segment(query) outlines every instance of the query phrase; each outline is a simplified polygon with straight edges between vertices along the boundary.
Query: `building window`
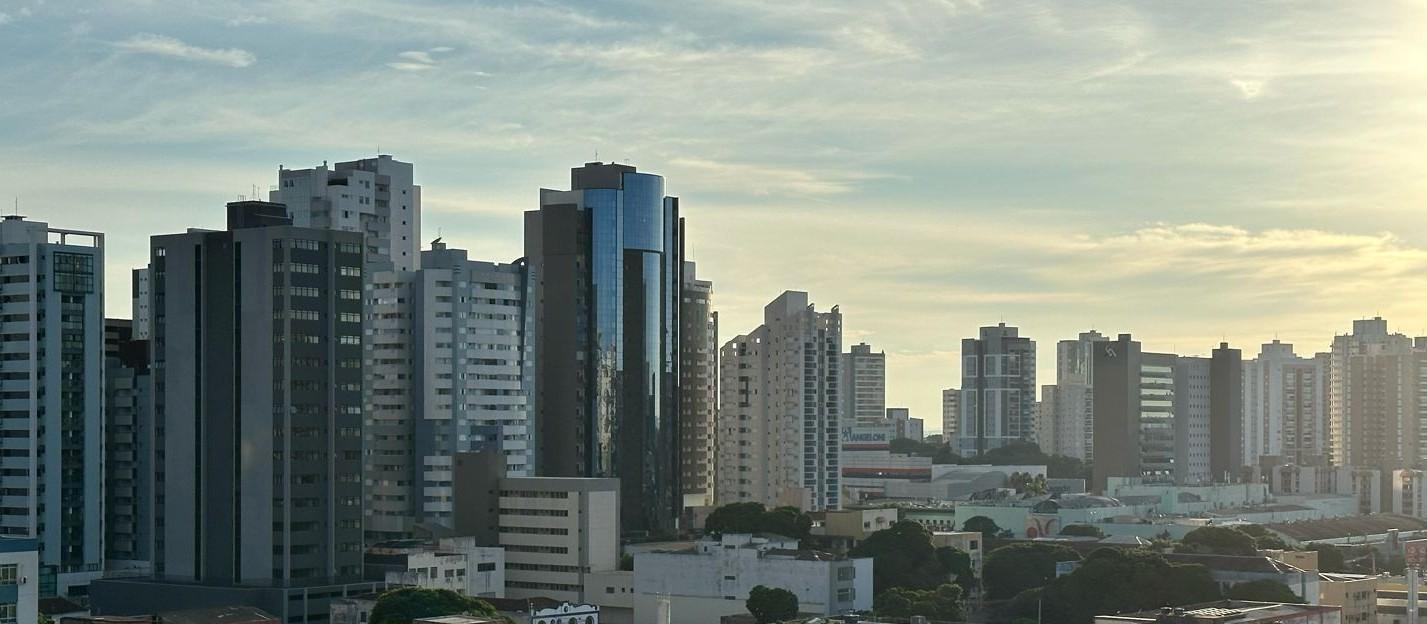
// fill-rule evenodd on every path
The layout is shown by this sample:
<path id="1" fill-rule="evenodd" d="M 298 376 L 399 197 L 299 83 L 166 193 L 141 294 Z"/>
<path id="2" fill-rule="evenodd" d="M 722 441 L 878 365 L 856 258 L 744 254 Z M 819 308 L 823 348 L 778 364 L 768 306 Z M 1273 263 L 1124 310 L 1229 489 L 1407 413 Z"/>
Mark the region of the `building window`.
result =
<path id="1" fill-rule="evenodd" d="M 18 582 L 18 564 L 6 564 L 0 566 L 0 586 L 16 585 Z"/>

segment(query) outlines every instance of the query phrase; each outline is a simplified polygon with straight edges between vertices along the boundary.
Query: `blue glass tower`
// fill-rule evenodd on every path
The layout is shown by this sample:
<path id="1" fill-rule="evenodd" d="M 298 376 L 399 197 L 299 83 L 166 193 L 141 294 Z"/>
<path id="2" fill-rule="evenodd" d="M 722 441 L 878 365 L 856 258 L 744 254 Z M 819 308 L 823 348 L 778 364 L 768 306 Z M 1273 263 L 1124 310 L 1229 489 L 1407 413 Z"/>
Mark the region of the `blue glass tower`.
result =
<path id="1" fill-rule="evenodd" d="M 625 532 L 657 532 L 673 529 L 680 510 L 678 400 L 679 308 L 683 268 L 682 227 L 677 198 L 664 196 L 662 176 L 638 172 L 631 166 L 595 162 L 572 170 L 571 191 L 541 190 L 540 210 L 526 212 L 525 247 L 529 270 L 527 319 L 528 369 L 534 372 L 532 402 L 537 473 L 543 476 L 618 477 L 621 481 L 621 526 Z"/>

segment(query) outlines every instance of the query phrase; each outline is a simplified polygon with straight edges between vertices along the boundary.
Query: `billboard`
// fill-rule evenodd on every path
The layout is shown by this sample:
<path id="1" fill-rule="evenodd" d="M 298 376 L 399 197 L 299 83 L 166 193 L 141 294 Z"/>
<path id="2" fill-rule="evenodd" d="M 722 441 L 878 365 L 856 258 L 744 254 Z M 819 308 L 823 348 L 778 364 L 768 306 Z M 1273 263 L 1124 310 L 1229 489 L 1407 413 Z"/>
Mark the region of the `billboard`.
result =
<path id="1" fill-rule="evenodd" d="M 1422 570 L 1427 568 L 1427 539 L 1418 539 L 1403 541 L 1404 557 L 1406 567 Z"/>
<path id="2" fill-rule="evenodd" d="M 894 436 L 893 426 L 889 425 L 852 425 L 842 427 L 841 442 L 843 450 L 886 450 L 890 448 L 890 443 Z"/>

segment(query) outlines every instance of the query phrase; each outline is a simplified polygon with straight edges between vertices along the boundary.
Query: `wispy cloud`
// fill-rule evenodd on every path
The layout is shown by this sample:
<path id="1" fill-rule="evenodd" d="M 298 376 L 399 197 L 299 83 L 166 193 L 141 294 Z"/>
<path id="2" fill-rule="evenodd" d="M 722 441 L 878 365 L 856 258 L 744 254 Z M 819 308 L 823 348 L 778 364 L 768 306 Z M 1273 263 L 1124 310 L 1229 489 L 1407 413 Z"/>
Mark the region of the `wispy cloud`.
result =
<path id="1" fill-rule="evenodd" d="M 255 55 L 245 50 L 236 48 L 208 48 L 192 45 L 173 37 L 147 33 L 141 33 L 116 43 L 116 47 L 129 52 L 162 56 L 198 62 L 217 64 L 235 68 L 243 68 L 253 65 L 256 61 Z"/>
<path id="2" fill-rule="evenodd" d="M 270 22 L 269 18 L 259 15 L 246 14 L 248 15 L 241 15 L 227 19 L 224 23 L 230 27 L 240 27 L 244 26 L 266 24 Z"/>
<path id="3" fill-rule="evenodd" d="M 0 12 L 0 26 L 6 25 L 12 22 L 13 18 L 9 14 L 5 12 Z"/>
<path id="4" fill-rule="evenodd" d="M 397 60 L 387 63 L 387 67 L 403 71 L 410 71 L 417 72 L 430 70 L 438 67 L 438 60 L 433 56 L 451 52 L 454 48 L 447 46 L 440 46 L 422 50 L 409 50 L 397 54 Z"/>

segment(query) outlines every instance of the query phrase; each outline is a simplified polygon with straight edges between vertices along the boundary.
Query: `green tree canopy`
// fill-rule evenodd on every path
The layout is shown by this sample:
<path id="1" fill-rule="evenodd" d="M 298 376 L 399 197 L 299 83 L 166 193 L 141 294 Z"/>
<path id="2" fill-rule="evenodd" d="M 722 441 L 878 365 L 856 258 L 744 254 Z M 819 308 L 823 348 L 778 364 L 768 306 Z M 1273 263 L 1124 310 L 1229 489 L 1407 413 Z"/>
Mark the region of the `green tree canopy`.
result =
<path id="1" fill-rule="evenodd" d="M 1025 590 L 1045 585 L 1055 578 L 1056 563 L 1064 561 L 1078 561 L 1082 558 L 1075 550 L 1064 545 L 1045 542 L 1020 542 L 997 548 L 987 555 L 983 564 L 983 578 L 989 599 L 1010 599 Z"/>
<path id="2" fill-rule="evenodd" d="M 1098 527 L 1088 524 L 1073 524 L 1065 526 L 1060 532 L 1061 536 L 1075 536 L 1103 538 L 1105 533 Z"/>
<path id="3" fill-rule="evenodd" d="M 1016 492 L 1035 496 L 1039 496 L 1048 493 L 1048 486 L 1045 477 L 1041 475 L 1033 475 L 1029 473 L 1021 472 L 1013 472 L 1008 478 L 1007 486 L 1016 490 Z"/>
<path id="4" fill-rule="evenodd" d="M 1052 581 L 1039 591 L 1040 609 L 1047 624 L 1091 624 L 1095 615 L 1156 608 L 1165 605 L 1180 605 L 1220 599 L 1218 586 L 1204 566 L 1196 564 L 1186 565 L 1171 565 L 1160 555 L 1144 549 L 1124 549 L 1102 548 L 1090 553 L 1075 571 Z M 1018 598 L 1013 601 L 1014 616 L 1035 617 L 1036 601 Z"/>
<path id="5" fill-rule="evenodd" d="M 1259 550 L 1284 550 L 1289 549 L 1287 545 L 1278 535 L 1273 533 L 1261 525 L 1255 524 L 1247 524 L 1234 527 L 1237 530 L 1249 536 L 1254 539 L 1255 548 Z"/>
<path id="6" fill-rule="evenodd" d="M 895 587 L 915 589 L 932 589 L 948 582 L 956 556 L 933 547 L 930 532 L 921 524 L 907 519 L 895 523 L 889 528 L 873 533 L 850 551 L 849 557 L 871 557 L 874 561 L 874 594 L 880 594 Z M 969 555 L 964 569 L 969 572 Z"/>
<path id="7" fill-rule="evenodd" d="M 975 575 L 970 554 L 954 547 L 944 546 L 935 549 L 934 554 L 941 568 L 947 570 L 954 578 L 954 582 L 964 590 L 969 591 L 976 588 L 978 582 Z"/>
<path id="8" fill-rule="evenodd" d="M 1203 526 L 1189 532 L 1180 542 L 1177 551 L 1189 553 L 1252 556 L 1257 554 L 1254 538 L 1238 530 L 1230 528 L 1214 526 Z"/>
<path id="9" fill-rule="evenodd" d="M 1268 579 L 1259 580 L 1235 584 L 1226 593 L 1226 597 L 1231 599 L 1264 602 L 1289 603 L 1301 603 L 1302 599 L 1286 585 L 1280 582 Z"/>
<path id="10" fill-rule="evenodd" d="M 462 595 L 450 590 L 408 587 L 387 591 L 379 596 L 369 617 L 369 624 L 409 624 L 413 619 L 451 615 L 467 615 L 499 617 L 498 611 L 488 603 L 482 600 Z"/>
<path id="11" fill-rule="evenodd" d="M 952 584 L 943 584 L 935 589 L 923 590 L 900 588 L 893 588 L 877 595 L 874 600 L 874 611 L 879 616 L 902 618 L 922 616 L 932 620 L 961 621 L 964 615 L 962 608 L 963 588 Z"/>
<path id="12" fill-rule="evenodd" d="M 716 508 L 708 517 L 705 524 L 705 530 L 713 534 L 736 533 L 772 533 L 802 540 L 810 535 L 812 520 L 808 515 L 793 507 L 781 507 L 769 510 L 759 503 L 733 503 Z"/>
<path id="13" fill-rule="evenodd" d="M 798 616 L 799 602 L 797 596 L 791 591 L 781 588 L 774 588 L 758 585 L 752 589 L 746 602 L 746 608 L 755 618 L 758 624 L 769 624 L 792 619 Z"/>
<path id="14" fill-rule="evenodd" d="M 1338 573 L 1346 572 L 1346 566 L 1345 557 L 1342 550 L 1330 544 L 1313 544 L 1308 549 L 1318 552 L 1318 568 L 1319 572 Z"/>
<path id="15" fill-rule="evenodd" d="M 1002 530 L 991 518 L 984 516 L 974 516 L 964 521 L 962 527 L 962 531 L 975 532 L 981 532 L 984 540 L 993 539 L 1001 534 Z"/>

